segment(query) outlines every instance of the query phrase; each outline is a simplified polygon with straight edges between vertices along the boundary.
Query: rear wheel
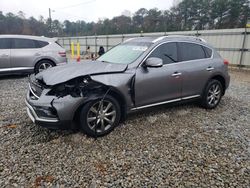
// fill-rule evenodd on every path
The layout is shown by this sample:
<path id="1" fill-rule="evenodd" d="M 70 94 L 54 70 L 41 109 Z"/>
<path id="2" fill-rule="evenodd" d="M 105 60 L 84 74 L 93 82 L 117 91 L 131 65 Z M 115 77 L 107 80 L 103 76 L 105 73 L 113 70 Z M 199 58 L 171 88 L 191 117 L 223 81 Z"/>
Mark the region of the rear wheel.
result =
<path id="1" fill-rule="evenodd" d="M 54 63 L 48 60 L 43 60 L 39 62 L 38 62 L 35 67 L 35 74 L 36 74 L 45 70 L 54 66 Z"/>
<path id="2" fill-rule="evenodd" d="M 106 96 L 103 100 L 101 99 L 93 101 L 90 102 L 84 105 L 80 113 L 80 126 L 83 131 L 88 135 L 92 137 L 99 136 L 103 136 L 109 133 L 118 125 L 120 120 L 121 114 L 120 106 L 116 99 L 111 96 Z"/>
<path id="3" fill-rule="evenodd" d="M 204 108 L 211 109 L 215 108 L 219 103 L 221 99 L 223 93 L 223 89 L 222 85 L 220 81 L 212 79 L 207 85 L 204 91 L 202 98 L 202 105 Z"/>

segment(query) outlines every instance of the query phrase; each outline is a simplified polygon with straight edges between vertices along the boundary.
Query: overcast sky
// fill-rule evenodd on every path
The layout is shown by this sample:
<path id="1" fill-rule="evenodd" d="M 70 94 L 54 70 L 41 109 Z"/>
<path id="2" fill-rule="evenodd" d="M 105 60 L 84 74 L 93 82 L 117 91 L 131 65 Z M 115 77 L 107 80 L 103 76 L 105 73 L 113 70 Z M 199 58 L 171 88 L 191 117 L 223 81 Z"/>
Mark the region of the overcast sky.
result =
<path id="1" fill-rule="evenodd" d="M 38 18 L 41 14 L 44 18 L 48 18 L 48 9 L 50 8 L 55 11 L 52 14 L 52 19 L 58 19 L 61 21 L 67 19 L 71 21 L 82 20 L 89 21 L 96 21 L 100 18 L 111 18 L 115 16 L 119 16 L 124 10 L 128 10 L 133 13 L 139 9 L 143 7 L 148 9 L 153 8 L 157 8 L 161 10 L 169 9 L 173 4 L 173 0 L 0 0 L 0 10 L 5 14 L 8 12 L 16 13 L 19 11 L 23 11 L 26 17 L 35 16 L 33 17 Z"/>

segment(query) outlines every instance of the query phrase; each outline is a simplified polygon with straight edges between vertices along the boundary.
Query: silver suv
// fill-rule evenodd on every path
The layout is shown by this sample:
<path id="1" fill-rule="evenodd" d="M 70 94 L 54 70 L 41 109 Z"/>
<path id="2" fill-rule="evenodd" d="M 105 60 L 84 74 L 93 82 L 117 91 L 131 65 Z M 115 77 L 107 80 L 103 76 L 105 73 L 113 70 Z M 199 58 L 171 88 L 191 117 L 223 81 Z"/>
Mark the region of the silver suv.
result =
<path id="1" fill-rule="evenodd" d="M 21 73 L 30 73 L 34 72 L 37 73 L 43 71 L 43 70 L 56 65 L 63 64 L 67 63 L 66 53 L 65 49 L 58 44 L 55 39 L 43 37 L 30 36 L 24 35 L 0 35 L 0 75 L 6 74 Z"/>
<path id="2" fill-rule="evenodd" d="M 198 100 L 203 107 L 209 109 L 216 108 L 229 85 L 230 78 L 228 72 L 228 62 L 222 59 L 215 49 L 201 39 L 193 37 L 175 37 L 145 38 L 137 38 L 126 41 L 110 50 L 95 61 L 89 61 L 82 63 L 69 64 L 52 68 L 38 74 L 30 76 L 29 89 L 26 99 L 28 114 L 32 120 L 36 123 L 49 128 L 53 128 L 57 127 L 61 128 L 75 125 L 87 134 L 91 136 L 102 136 L 112 131 L 120 121 L 125 119 L 127 113 L 138 110 L 158 105 L 188 100 Z M 71 123 L 76 121 L 76 125 Z"/>

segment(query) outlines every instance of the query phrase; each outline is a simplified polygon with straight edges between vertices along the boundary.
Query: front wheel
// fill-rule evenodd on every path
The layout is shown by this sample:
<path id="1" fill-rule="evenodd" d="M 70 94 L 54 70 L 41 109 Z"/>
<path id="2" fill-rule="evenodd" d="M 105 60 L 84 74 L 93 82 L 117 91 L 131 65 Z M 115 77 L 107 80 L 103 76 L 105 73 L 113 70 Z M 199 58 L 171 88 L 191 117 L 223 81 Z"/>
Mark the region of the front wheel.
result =
<path id="1" fill-rule="evenodd" d="M 211 80 L 207 85 L 204 91 L 202 98 L 202 106 L 207 109 L 212 109 L 216 107 L 219 103 L 221 99 L 223 92 L 222 84 L 217 80 Z"/>
<path id="2" fill-rule="evenodd" d="M 80 114 L 80 126 L 83 131 L 88 135 L 92 137 L 98 136 L 103 136 L 109 133 L 118 125 L 120 120 L 121 114 L 120 106 L 116 99 L 111 96 L 106 96 L 103 100 L 101 99 L 92 101 L 85 104 L 82 108 Z"/>

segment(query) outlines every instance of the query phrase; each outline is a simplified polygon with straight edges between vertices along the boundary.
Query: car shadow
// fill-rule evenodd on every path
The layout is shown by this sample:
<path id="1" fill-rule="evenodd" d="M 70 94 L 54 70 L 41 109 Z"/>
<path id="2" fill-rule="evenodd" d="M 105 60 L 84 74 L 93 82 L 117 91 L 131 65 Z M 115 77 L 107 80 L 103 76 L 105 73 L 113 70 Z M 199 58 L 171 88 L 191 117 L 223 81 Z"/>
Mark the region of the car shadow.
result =
<path id="1" fill-rule="evenodd" d="M 66 129 L 49 129 L 41 127 L 38 125 L 36 125 L 31 122 L 27 123 L 26 121 L 26 128 L 29 131 L 33 132 L 32 137 L 33 143 L 44 143 L 49 142 L 53 140 L 60 139 L 66 142 L 70 143 L 75 134 L 77 135 L 81 134 L 83 137 L 91 139 L 96 139 L 91 137 L 90 137 L 85 134 L 81 131 L 77 129 L 76 130 Z M 160 115 L 166 113 L 172 114 L 174 112 L 180 110 L 184 108 L 186 109 L 189 108 L 197 107 L 199 106 L 194 103 L 187 102 L 185 103 L 167 104 L 148 108 L 136 111 L 129 113 L 125 121 L 120 123 L 118 126 L 126 126 L 131 124 L 128 122 L 135 121 L 137 118 L 140 122 L 140 119 L 146 117 L 144 118 L 154 115 Z"/>
<path id="2" fill-rule="evenodd" d="M 0 80 L 6 80 L 17 79 L 21 79 L 25 78 L 29 76 L 28 74 L 24 75 L 25 74 L 16 74 L 14 75 L 0 75 Z"/>

